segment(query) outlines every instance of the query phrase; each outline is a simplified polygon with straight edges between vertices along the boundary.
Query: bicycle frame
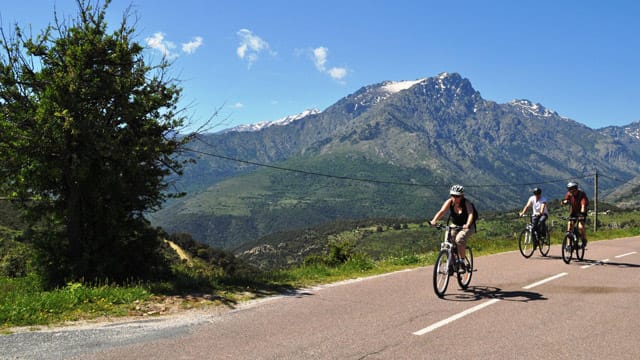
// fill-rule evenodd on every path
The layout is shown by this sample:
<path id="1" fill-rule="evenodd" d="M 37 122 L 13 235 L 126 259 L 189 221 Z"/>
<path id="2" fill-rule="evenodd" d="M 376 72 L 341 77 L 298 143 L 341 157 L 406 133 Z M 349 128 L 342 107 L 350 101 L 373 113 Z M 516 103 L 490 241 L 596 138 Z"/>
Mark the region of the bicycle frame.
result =
<path id="1" fill-rule="evenodd" d="M 527 258 L 531 257 L 537 248 L 543 257 L 547 256 L 550 248 L 550 236 L 549 232 L 543 229 L 542 233 L 535 229 L 533 222 L 533 215 L 523 215 L 520 217 L 526 217 L 530 219 L 525 226 L 525 229 L 520 232 L 518 239 L 518 243 L 519 249 L 523 257 Z"/>
<path id="2" fill-rule="evenodd" d="M 440 250 L 434 265 L 433 276 L 433 285 L 435 293 L 439 297 L 443 297 L 449 282 L 449 277 L 455 273 L 459 284 L 462 289 L 466 289 L 470 282 L 473 270 L 473 254 L 471 248 L 467 246 L 466 249 L 463 268 L 458 268 L 458 263 L 457 261 L 459 257 L 457 247 L 454 241 L 452 241 L 451 231 L 455 229 L 461 229 L 463 227 L 437 224 L 436 227 L 444 231 L 444 235 L 443 240 L 440 245 Z"/>
<path id="3" fill-rule="evenodd" d="M 570 229 L 565 234 L 562 244 L 562 258 L 565 263 L 569 264 L 572 258 L 574 251 L 577 260 L 582 261 L 584 258 L 584 240 L 581 235 L 580 231 L 578 227 L 578 223 L 580 219 L 577 217 L 570 217 L 566 218 L 561 218 L 570 222 Z"/>

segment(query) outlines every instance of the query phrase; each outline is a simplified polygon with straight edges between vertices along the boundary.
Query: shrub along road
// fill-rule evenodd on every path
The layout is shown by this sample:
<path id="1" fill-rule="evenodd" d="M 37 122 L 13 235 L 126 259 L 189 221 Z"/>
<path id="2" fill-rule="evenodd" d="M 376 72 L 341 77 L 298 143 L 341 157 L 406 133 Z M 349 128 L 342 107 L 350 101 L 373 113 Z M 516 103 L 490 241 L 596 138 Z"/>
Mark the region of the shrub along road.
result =
<path id="1" fill-rule="evenodd" d="M 432 266 L 304 290 L 295 294 L 254 302 L 231 311 L 211 313 L 195 312 L 172 318 L 156 318 L 140 321 L 100 324 L 32 332 L 20 332 L 0 337 L 0 357 L 26 359 L 139 359 L 143 358 L 220 359 L 389 359 L 443 358 L 447 357 L 504 359 L 527 358 L 635 359 L 638 355 L 637 344 L 638 297 L 640 293 L 640 237 L 590 242 L 583 262 L 562 263 L 559 246 L 553 246 L 547 259 L 537 255 L 525 260 L 517 251 L 476 258 L 475 271 L 469 289 L 461 291 L 453 278 L 444 299 L 438 299 L 431 288 Z"/>

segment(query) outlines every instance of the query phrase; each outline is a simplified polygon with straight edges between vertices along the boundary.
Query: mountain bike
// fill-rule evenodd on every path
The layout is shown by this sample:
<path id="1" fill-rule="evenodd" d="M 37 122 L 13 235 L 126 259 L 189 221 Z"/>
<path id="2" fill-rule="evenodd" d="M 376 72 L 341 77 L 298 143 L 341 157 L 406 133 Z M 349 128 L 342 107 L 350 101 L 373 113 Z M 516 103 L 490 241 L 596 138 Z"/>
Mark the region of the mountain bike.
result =
<path id="1" fill-rule="evenodd" d="M 537 248 L 542 256 L 544 257 L 548 255 L 550 247 L 550 234 L 547 227 L 541 232 L 538 232 L 531 219 L 520 233 L 518 238 L 519 250 L 523 257 L 530 258 Z M 522 215 L 522 217 L 527 217 L 532 219 L 532 215 Z"/>
<path id="2" fill-rule="evenodd" d="M 571 225 L 571 230 L 566 232 L 562 242 L 562 258 L 565 263 L 569 264 L 572 258 L 574 251 L 577 260 L 581 261 L 584 259 L 585 245 L 584 239 L 581 237 L 580 232 L 578 228 L 578 217 L 562 217 L 563 221 L 564 220 L 570 221 Z"/>
<path id="3" fill-rule="evenodd" d="M 451 233 L 452 230 L 459 230 L 463 227 L 448 225 L 436 224 L 435 227 L 444 231 L 444 237 L 440 246 L 440 250 L 435 263 L 433 271 L 433 287 L 435 292 L 438 297 L 443 298 L 449 283 L 449 277 L 455 274 L 457 278 L 458 283 L 462 289 L 467 289 L 472 277 L 473 271 L 473 253 L 471 248 L 467 244 L 465 254 L 465 258 L 462 266 L 458 266 L 458 254 L 457 247 Z"/>

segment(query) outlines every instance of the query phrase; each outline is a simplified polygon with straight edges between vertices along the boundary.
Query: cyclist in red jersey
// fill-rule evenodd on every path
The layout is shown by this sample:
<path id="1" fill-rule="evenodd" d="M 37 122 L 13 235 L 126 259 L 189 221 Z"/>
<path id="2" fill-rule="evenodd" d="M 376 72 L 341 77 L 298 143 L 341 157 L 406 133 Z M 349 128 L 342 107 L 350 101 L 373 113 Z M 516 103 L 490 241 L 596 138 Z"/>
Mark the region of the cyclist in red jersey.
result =
<path id="1" fill-rule="evenodd" d="M 574 217 L 578 218 L 578 227 L 583 241 L 584 247 L 586 247 L 587 241 L 585 226 L 585 221 L 587 216 L 588 198 L 585 192 L 578 188 L 578 183 L 574 182 L 569 182 L 567 185 L 567 192 L 560 205 L 570 204 L 570 217 Z M 571 222 L 568 223 L 567 231 L 571 231 Z"/>

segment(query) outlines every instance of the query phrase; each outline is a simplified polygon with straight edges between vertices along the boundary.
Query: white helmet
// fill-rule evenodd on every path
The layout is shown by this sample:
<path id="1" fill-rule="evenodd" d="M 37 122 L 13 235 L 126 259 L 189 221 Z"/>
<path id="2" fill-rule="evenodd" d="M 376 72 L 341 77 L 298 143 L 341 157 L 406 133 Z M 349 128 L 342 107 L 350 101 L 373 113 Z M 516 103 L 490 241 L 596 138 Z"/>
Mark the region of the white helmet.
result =
<path id="1" fill-rule="evenodd" d="M 568 183 L 566 187 L 568 188 L 566 189 L 577 188 L 578 188 L 578 183 L 572 181 Z"/>
<path id="2" fill-rule="evenodd" d="M 450 195 L 463 195 L 464 193 L 464 187 L 461 185 L 455 184 L 457 185 L 453 185 L 450 189 Z"/>

